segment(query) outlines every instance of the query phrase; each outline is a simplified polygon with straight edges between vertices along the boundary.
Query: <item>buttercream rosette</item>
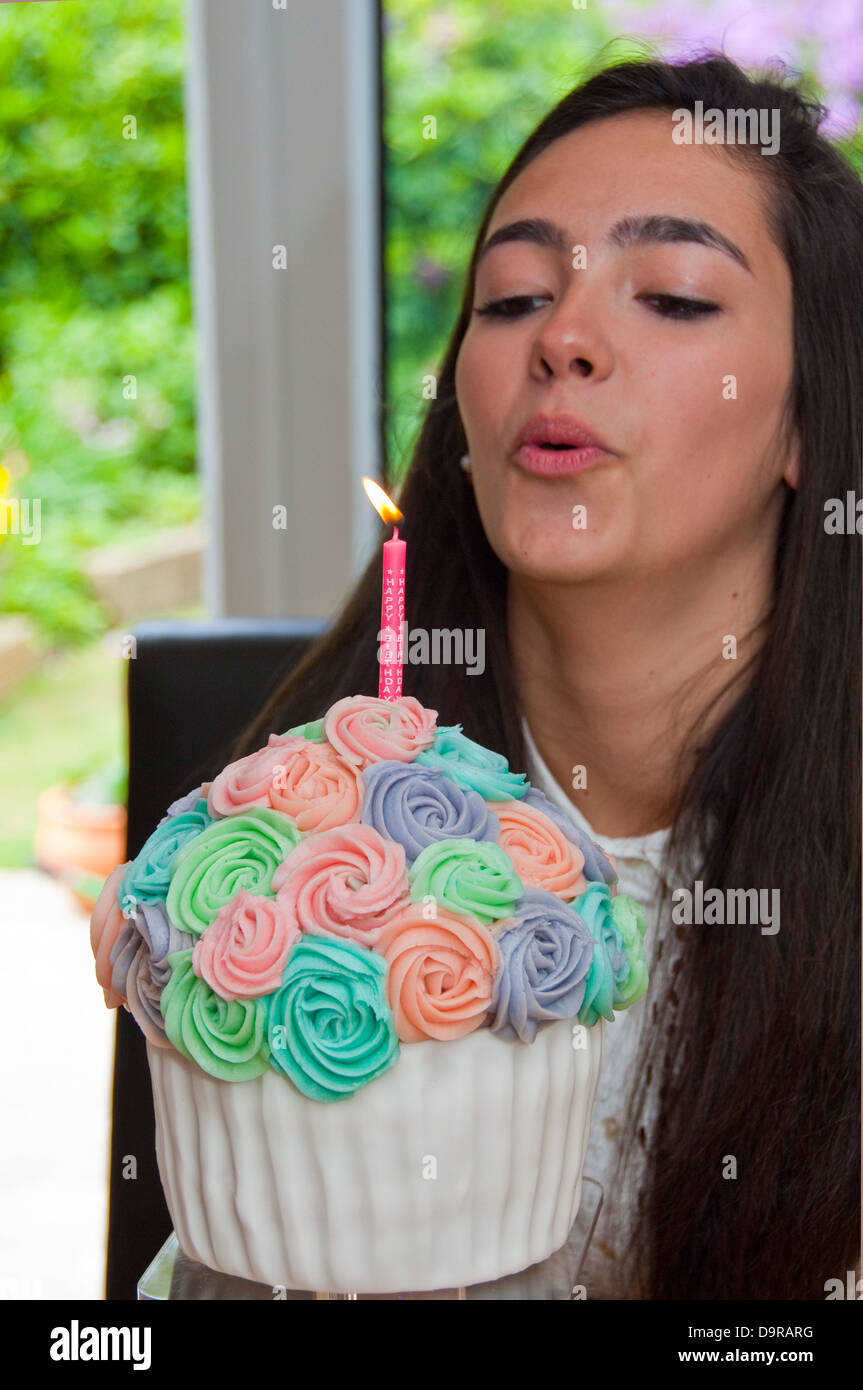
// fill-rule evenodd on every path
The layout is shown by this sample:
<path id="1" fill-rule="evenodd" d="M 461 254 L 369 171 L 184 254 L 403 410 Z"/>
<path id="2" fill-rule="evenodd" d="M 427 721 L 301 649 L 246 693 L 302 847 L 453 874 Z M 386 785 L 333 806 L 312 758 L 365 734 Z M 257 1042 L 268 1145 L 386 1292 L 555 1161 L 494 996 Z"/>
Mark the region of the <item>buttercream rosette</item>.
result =
<path id="1" fill-rule="evenodd" d="M 172 973 L 168 960 L 170 953 L 188 948 L 193 942 L 193 937 L 171 925 L 160 903 L 142 903 L 126 922 L 111 951 L 111 987 L 119 995 L 150 1042 L 157 1046 L 169 1046 L 161 1010 L 161 995 Z"/>
<path id="2" fill-rule="evenodd" d="M 392 701 L 358 695 L 337 700 L 324 715 L 270 736 L 264 745 L 174 801 L 134 859 L 110 875 L 92 915 L 91 943 L 107 1006 L 127 1006 L 151 1043 L 175 1049 L 212 1077 L 238 1083 L 271 1070 L 311 1100 L 342 1100 L 398 1064 L 400 1045 L 453 1041 L 483 1026 L 509 1045 L 532 1044 L 543 1027 L 565 1018 L 591 1026 L 634 1003 L 647 989 L 644 916 L 637 902 L 618 892 L 614 862 L 501 755 L 466 737 L 460 725 L 438 726 L 437 713 L 410 697 Z"/>

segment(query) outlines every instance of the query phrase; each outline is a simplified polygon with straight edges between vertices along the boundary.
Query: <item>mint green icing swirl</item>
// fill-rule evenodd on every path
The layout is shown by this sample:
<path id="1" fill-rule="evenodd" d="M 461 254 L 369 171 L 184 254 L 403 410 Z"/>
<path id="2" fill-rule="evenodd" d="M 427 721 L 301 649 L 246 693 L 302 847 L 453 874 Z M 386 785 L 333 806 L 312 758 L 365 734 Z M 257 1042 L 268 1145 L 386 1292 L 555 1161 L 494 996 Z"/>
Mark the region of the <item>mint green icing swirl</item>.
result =
<path id="1" fill-rule="evenodd" d="M 253 894 L 274 897 L 271 884 L 274 871 L 303 837 L 291 818 L 270 808 L 255 808 L 247 812 L 218 819 L 182 849 L 175 859 L 166 904 L 167 915 L 174 927 L 199 935 L 212 923 L 219 911 L 244 888 Z"/>
<path id="2" fill-rule="evenodd" d="M 118 889 L 118 901 L 124 912 L 131 913 L 137 904 L 164 902 L 168 892 L 174 864 L 182 849 L 214 821 L 208 813 L 206 797 L 195 801 L 194 807 L 161 822 L 145 842 L 135 859 L 131 861 L 125 870 Z"/>
<path id="3" fill-rule="evenodd" d="M 525 774 L 511 771 L 507 759 L 502 755 L 472 740 L 463 734 L 461 725 L 438 727 L 435 733 L 433 746 L 417 755 L 415 763 L 431 767 L 443 772 L 465 789 L 476 791 L 487 800 L 495 801 L 520 798 L 526 795 L 530 785 Z"/>
<path id="4" fill-rule="evenodd" d="M 649 979 L 644 947 L 644 939 L 647 928 L 647 922 L 640 904 L 628 895 L 619 893 L 611 899 L 611 911 L 616 927 L 622 938 L 628 965 L 627 972 L 621 971 L 615 978 L 615 990 L 614 1007 L 619 1010 L 626 1008 L 645 995 Z"/>
<path id="5" fill-rule="evenodd" d="M 284 971 L 281 988 L 265 998 L 269 1005 L 267 1033 L 271 1067 L 284 1073 L 305 1096 L 318 1101 L 339 1101 L 378 1077 L 398 1061 L 399 1045 L 385 989 L 387 964 L 380 954 L 352 943 L 305 935 L 293 948 Z"/>
<path id="6" fill-rule="evenodd" d="M 570 904 L 587 925 L 595 944 L 593 959 L 587 978 L 584 999 L 578 1015 L 579 1021 L 586 1026 L 593 1026 L 601 1016 L 613 1022 L 615 1008 L 621 1010 L 628 1007 L 646 992 L 648 976 L 643 946 L 646 923 L 642 910 L 634 899 L 622 894 L 612 897 L 608 885 L 592 881 L 585 892 Z"/>
<path id="7" fill-rule="evenodd" d="M 167 1038 L 178 1051 L 214 1078 L 231 1082 L 249 1080 L 261 1075 L 267 1070 L 266 1005 L 262 999 L 225 1001 L 195 974 L 192 966 L 193 948 L 169 954 L 167 960 L 171 970 L 170 978 L 162 992 L 160 1006 Z"/>
<path id="8" fill-rule="evenodd" d="M 312 742 L 326 742 L 323 727 L 323 718 L 317 720 L 298 725 L 286 731 L 287 735 L 300 736 Z"/>
<path id="9" fill-rule="evenodd" d="M 502 847 L 490 841 L 480 841 L 462 837 L 438 841 L 424 848 L 416 858 L 408 873 L 412 901 L 420 902 L 430 894 L 442 908 L 453 913 L 470 915 L 485 925 L 512 914 L 515 904 L 524 895 L 524 886 L 516 874 L 511 858 Z"/>

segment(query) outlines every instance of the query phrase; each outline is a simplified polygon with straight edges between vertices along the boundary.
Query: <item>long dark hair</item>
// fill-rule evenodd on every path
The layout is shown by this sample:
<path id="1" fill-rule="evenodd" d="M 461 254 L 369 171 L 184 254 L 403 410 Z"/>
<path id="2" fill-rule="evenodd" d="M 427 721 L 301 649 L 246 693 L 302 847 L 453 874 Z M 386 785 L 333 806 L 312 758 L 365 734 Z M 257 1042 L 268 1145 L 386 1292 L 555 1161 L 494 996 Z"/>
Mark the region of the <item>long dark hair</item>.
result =
<path id="1" fill-rule="evenodd" d="M 458 464 L 467 446 L 454 391 L 454 367 L 473 301 L 475 260 L 495 207 L 512 180 L 550 143 L 589 121 L 641 109 L 780 109 L 781 148 L 768 159 L 746 145 L 727 147 L 765 179 L 770 231 L 791 269 L 794 306 L 794 364 L 786 425 L 800 431 L 800 488 L 787 491 L 775 558 L 774 599 L 763 644 L 737 678 L 740 693 L 704 739 L 690 738 L 697 759 L 677 803 L 667 863 L 684 847 L 697 854 L 695 877 L 718 889 L 766 885 L 780 890 L 781 929 L 769 936 L 752 926 L 689 927 L 678 975 L 665 981 L 661 959 L 652 980 L 656 999 L 667 984 L 680 1004 L 674 1023 L 654 1011 L 646 1036 L 671 1033 L 661 1064 L 660 1111 L 633 1247 L 643 1296 L 653 1299 L 823 1299 L 827 1278 L 844 1278 L 858 1254 L 860 787 L 860 543 L 856 537 L 825 532 L 825 500 L 860 493 L 861 405 L 863 398 L 863 194 L 856 175 L 818 129 L 824 109 L 783 71 L 749 77 L 722 54 L 708 53 L 683 63 L 631 59 L 605 68 L 566 95 L 527 139 L 494 191 L 477 235 L 456 323 L 399 498 L 408 548 L 408 626 L 486 630 L 486 666 L 481 675 L 445 665 L 405 665 L 403 689 L 523 770 L 526 758 L 506 627 L 506 571 L 486 539 L 469 481 Z M 344 694 L 377 694 L 381 561 L 376 552 L 336 620 L 236 744 L 234 757 L 265 743 L 268 734 L 318 716 Z M 632 1153 L 652 1058 L 644 1058 L 629 1099 L 627 1155 Z M 735 1180 L 722 1175 L 729 1154 L 738 1160 Z"/>

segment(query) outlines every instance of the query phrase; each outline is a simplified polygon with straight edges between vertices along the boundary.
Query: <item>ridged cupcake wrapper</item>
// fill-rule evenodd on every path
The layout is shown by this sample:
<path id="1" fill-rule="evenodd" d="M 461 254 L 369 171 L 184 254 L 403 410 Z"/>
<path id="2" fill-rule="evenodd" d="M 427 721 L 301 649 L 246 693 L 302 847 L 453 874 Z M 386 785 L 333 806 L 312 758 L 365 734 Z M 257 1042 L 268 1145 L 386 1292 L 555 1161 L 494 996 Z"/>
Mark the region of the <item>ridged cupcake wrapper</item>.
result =
<path id="1" fill-rule="evenodd" d="M 565 1242 L 579 1207 L 584 1156 L 601 1061 L 603 1022 L 587 1031 L 587 1047 L 573 1048 L 573 1022 L 563 1021 L 542 1028 L 533 1044 L 506 1042 L 484 1028 L 454 1042 L 403 1044 L 395 1067 L 345 1100 L 327 1104 L 308 1100 L 285 1078 L 271 1071 L 251 1081 L 232 1083 L 213 1079 L 172 1049 L 147 1046 L 153 1086 L 159 1171 L 178 1241 L 187 1255 L 214 1269 L 262 1283 L 298 1289 L 385 1293 L 455 1287 L 495 1280 L 546 1258 Z"/>

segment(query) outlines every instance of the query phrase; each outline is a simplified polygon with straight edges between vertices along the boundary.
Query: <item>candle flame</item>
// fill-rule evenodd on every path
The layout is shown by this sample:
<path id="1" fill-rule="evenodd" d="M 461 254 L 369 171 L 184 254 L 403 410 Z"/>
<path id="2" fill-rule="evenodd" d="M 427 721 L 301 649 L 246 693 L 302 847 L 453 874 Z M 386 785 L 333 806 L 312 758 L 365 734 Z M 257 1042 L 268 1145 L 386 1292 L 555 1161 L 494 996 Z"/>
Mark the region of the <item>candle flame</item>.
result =
<path id="1" fill-rule="evenodd" d="M 372 479 L 368 477 L 362 477 L 362 483 L 367 496 L 383 520 L 390 525 L 403 521 L 403 514 L 391 500 L 383 489 Z"/>

